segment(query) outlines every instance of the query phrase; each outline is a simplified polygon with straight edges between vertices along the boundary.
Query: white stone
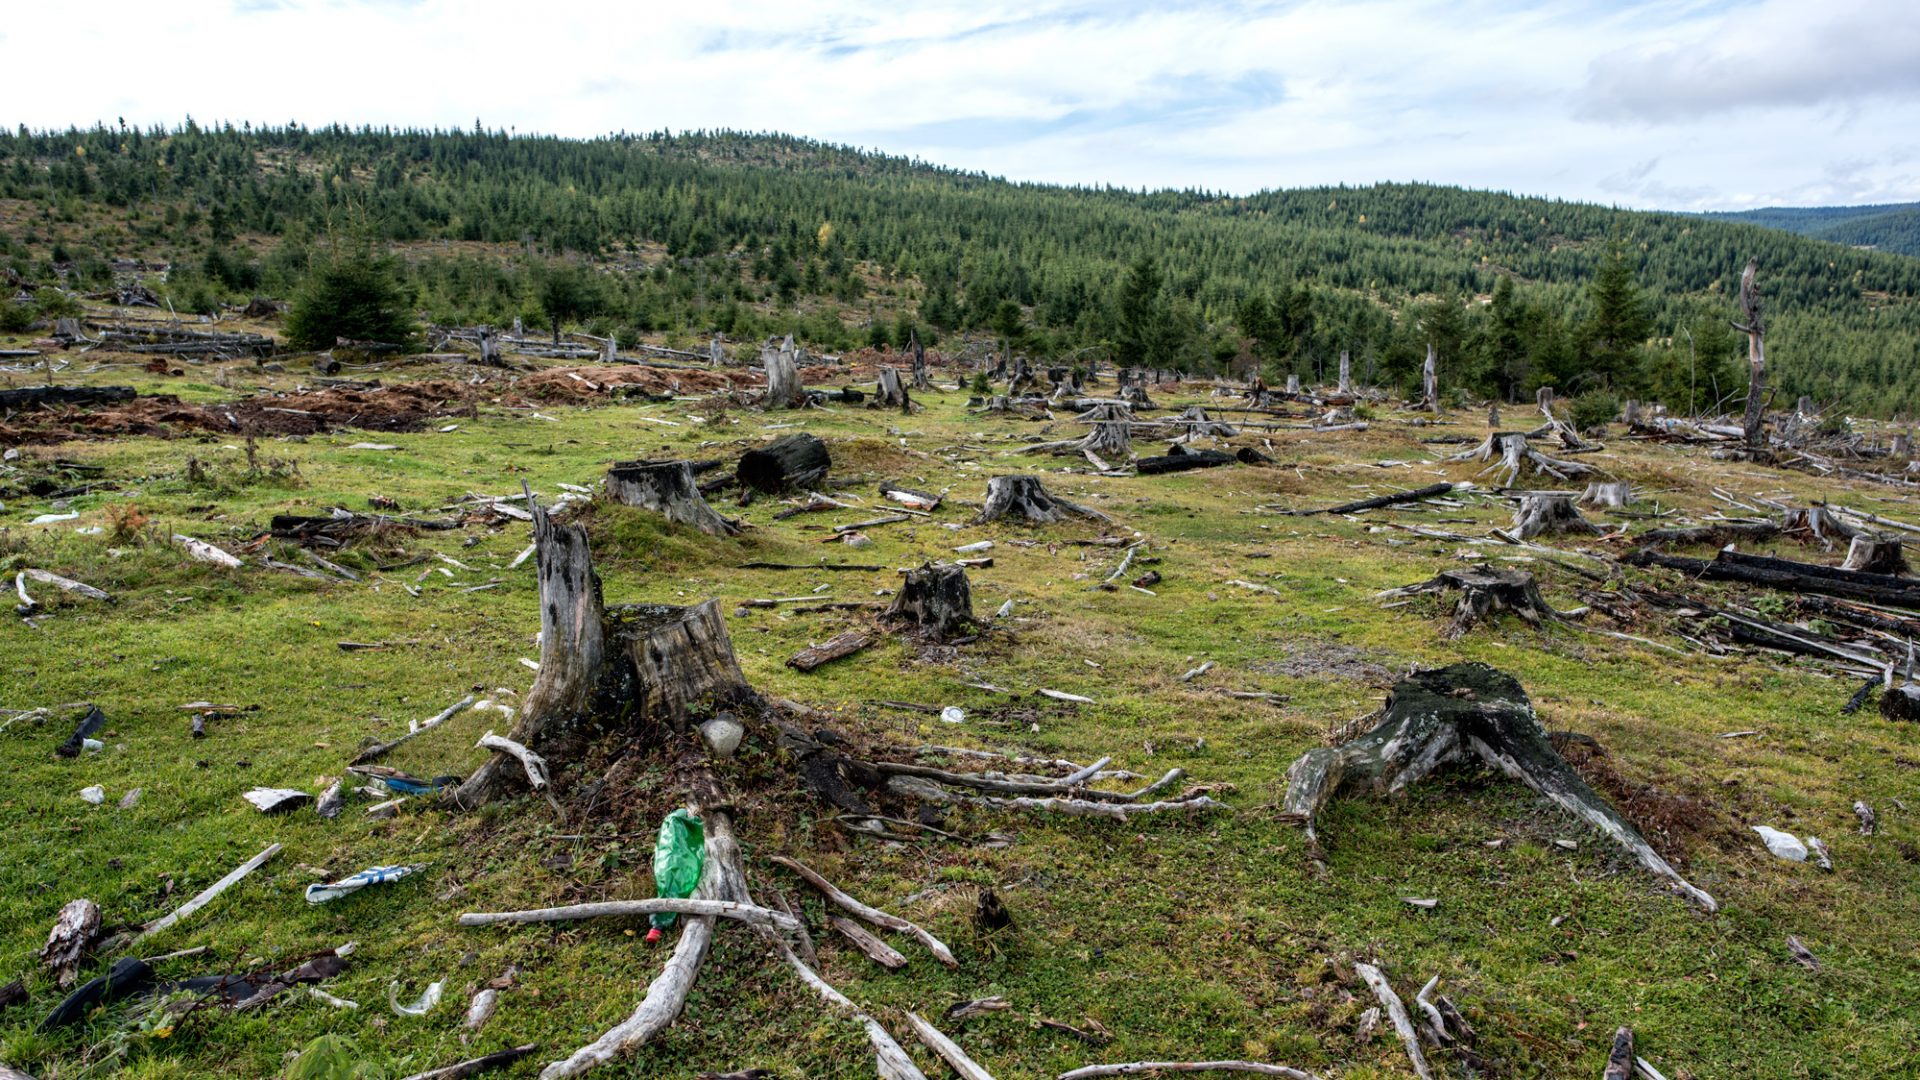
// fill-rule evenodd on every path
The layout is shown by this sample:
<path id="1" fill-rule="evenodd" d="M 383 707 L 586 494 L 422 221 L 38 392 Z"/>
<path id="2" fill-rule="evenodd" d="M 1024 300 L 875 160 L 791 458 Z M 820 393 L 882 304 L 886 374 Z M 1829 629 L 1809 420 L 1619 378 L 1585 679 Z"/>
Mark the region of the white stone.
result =
<path id="1" fill-rule="evenodd" d="M 745 734 L 744 726 L 732 719 L 724 716 L 707 721 L 699 727 L 701 734 L 714 754 L 722 759 L 731 758 L 739 746 Z"/>

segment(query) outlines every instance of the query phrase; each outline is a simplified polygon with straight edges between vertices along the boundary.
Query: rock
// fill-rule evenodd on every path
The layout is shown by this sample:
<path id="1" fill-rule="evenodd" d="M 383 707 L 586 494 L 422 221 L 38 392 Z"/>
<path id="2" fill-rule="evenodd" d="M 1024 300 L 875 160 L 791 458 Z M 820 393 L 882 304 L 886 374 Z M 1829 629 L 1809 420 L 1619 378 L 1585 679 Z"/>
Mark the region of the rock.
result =
<path id="1" fill-rule="evenodd" d="M 700 726 L 700 733 L 714 754 L 721 759 L 732 758 L 745 735 L 745 728 L 729 713 L 723 713 Z"/>
<path id="2" fill-rule="evenodd" d="M 1766 826 L 1753 826 L 1753 831 L 1759 834 L 1771 853 L 1780 858 L 1796 862 L 1805 862 L 1809 854 L 1807 846 L 1791 834 Z"/>
<path id="3" fill-rule="evenodd" d="M 94 805 L 100 805 L 105 799 L 105 790 L 102 786 L 94 785 L 83 789 L 80 793 L 80 797 L 87 802 Z"/>

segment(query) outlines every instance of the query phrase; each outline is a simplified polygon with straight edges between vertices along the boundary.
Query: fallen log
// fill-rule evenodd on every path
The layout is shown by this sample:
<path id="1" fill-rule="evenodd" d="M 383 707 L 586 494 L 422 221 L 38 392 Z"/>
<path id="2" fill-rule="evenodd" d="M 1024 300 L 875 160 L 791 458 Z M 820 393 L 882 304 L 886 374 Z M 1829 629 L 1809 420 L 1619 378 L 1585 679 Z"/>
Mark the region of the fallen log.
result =
<path id="1" fill-rule="evenodd" d="M 742 456 L 737 467 L 736 476 L 743 485 L 761 493 L 773 494 L 792 489 L 811 487 L 825 479 L 831 464 L 830 455 L 824 443 L 815 436 L 803 433 L 785 436 L 764 447 L 749 451 Z"/>
<path id="2" fill-rule="evenodd" d="M 1349 514 L 1396 505 L 1420 501 L 1429 498 L 1450 494 L 1455 488 L 1454 483 L 1442 482 L 1409 491 L 1393 493 L 1317 510 L 1295 510 L 1286 512 L 1295 515 L 1334 514 Z"/>
<path id="3" fill-rule="evenodd" d="M 1211 450 L 1188 450 L 1176 444 L 1168 455 L 1140 458 L 1135 464 L 1138 475 L 1156 475 L 1175 472 L 1218 467 L 1237 463 L 1238 459 L 1235 455 Z"/>
<path id="4" fill-rule="evenodd" d="M 123 403 L 136 397 L 136 389 L 126 386 L 42 386 L 0 390 L 0 411 L 17 411 L 32 408 L 50 408 L 68 406 L 93 406 Z"/>
<path id="5" fill-rule="evenodd" d="M 409 1076 L 404 1080 L 461 1080 L 503 1067 L 537 1051 L 539 1044 L 526 1044 L 496 1052 Z"/>
<path id="6" fill-rule="evenodd" d="M 787 666 L 804 673 L 812 671 L 830 662 L 856 654 L 873 644 L 873 637 L 861 631 L 847 631 L 819 644 L 802 649 L 786 661 Z"/>
<path id="7" fill-rule="evenodd" d="M 1392 795 L 1448 764 L 1478 761 L 1520 781 L 1606 836 L 1709 913 L 1718 909 L 1713 897 L 1687 882 L 1628 822 L 1578 776 L 1550 743 L 1523 688 L 1512 677 L 1481 663 L 1464 663 L 1416 672 L 1396 685 L 1388 696 L 1382 721 L 1370 731 L 1339 747 L 1319 747 L 1308 751 L 1290 766 L 1283 810 L 1285 818 L 1305 826 L 1311 850 L 1319 851 L 1314 825 L 1318 814 L 1335 795 L 1354 793 Z"/>
<path id="8" fill-rule="evenodd" d="M 1643 548 L 1625 557 L 1626 564 L 1640 567 L 1655 566 L 1675 570 L 1690 577 L 1734 582 L 1796 593 L 1813 593 L 1920 611 L 1920 582 L 1889 575 L 1866 573 L 1722 550 L 1713 561 L 1669 555 Z"/>

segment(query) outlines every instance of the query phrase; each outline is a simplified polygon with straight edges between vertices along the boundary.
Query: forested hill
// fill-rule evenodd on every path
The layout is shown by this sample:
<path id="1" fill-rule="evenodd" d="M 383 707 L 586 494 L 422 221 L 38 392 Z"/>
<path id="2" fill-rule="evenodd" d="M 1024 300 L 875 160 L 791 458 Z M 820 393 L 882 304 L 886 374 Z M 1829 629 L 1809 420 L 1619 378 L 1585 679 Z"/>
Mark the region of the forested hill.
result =
<path id="1" fill-rule="evenodd" d="M 438 321 L 498 321 L 547 315 L 617 334 L 703 335 L 718 329 L 739 340 L 791 328 L 823 347 L 963 331 L 987 331 L 1037 356 L 1068 358 L 1101 348 L 1120 361 L 1207 369 L 1258 363 L 1274 374 L 1324 371 L 1345 348 L 1379 380 L 1408 379 L 1432 340 L 1447 384 L 1469 394 L 1515 396 L 1539 386 L 1664 400 L 1682 410 L 1736 401 L 1744 386 L 1730 294 L 1748 257 L 1758 257 L 1770 318 L 1769 350 L 1782 390 L 1873 413 L 1920 409 L 1920 259 L 1844 247 L 1750 224 L 1421 185 L 1285 190 L 1241 198 L 1208 193 L 1021 184 L 791 137 L 747 134 L 623 135 L 579 141 L 496 133 L 188 126 L 171 131 L 126 129 L 0 134 L 0 255 L 19 277 L 83 287 L 111 276 L 111 260 L 137 255 L 172 263 L 166 287 L 177 306 L 204 309 L 260 291 L 286 297 L 350 235 L 402 251 L 395 267 L 421 313 Z"/>
<path id="2" fill-rule="evenodd" d="M 1711 218 L 1755 224 L 1854 246 L 1920 257 L 1920 203 L 1834 207 L 1778 207 L 1703 215 Z"/>

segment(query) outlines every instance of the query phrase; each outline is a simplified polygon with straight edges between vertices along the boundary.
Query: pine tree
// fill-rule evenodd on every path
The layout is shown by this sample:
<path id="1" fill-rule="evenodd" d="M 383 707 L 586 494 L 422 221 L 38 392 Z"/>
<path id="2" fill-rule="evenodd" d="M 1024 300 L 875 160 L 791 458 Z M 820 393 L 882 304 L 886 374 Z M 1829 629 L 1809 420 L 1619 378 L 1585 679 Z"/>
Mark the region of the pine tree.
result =
<path id="1" fill-rule="evenodd" d="M 288 341 L 297 348 L 319 350 L 333 347 L 337 340 L 371 341 L 410 346 L 414 343 L 414 318 L 392 261 L 376 255 L 368 245 L 357 244 L 315 262 L 292 301 L 285 325 Z"/>
<path id="2" fill-rule="evenodd" d="M 1583 353 L 1589 376 L 1605 387 L 1632 386 L 1640 380 L 1642 349 L 1651 333 L 1651 323 L 1620 239 L 1616 237 L 1610 241 L 1608 252 L 1597 269 L 1588 291 L 1595 309 L 1582 328 Z"/>

